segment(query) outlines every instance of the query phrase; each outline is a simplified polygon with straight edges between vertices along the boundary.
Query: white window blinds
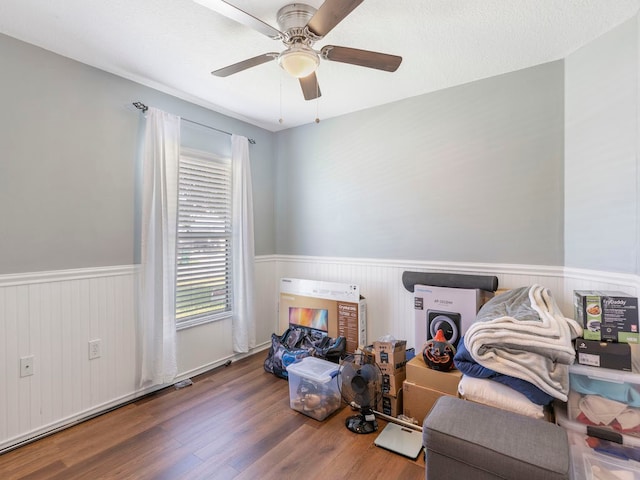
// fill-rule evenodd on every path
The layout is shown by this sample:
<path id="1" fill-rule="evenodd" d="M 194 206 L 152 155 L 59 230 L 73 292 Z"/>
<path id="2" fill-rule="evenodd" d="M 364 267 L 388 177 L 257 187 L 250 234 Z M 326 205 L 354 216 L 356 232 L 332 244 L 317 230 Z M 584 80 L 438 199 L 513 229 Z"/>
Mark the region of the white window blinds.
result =
<path id="1" fill-rule="evenodd" d="M 230 160 L 193 152 L 181 152 L 179 169 L 178 219 L 176 281 L 176 321 L 178 329 L 228 316 L 231 311 L 231 285 L 231 164 Z"/>

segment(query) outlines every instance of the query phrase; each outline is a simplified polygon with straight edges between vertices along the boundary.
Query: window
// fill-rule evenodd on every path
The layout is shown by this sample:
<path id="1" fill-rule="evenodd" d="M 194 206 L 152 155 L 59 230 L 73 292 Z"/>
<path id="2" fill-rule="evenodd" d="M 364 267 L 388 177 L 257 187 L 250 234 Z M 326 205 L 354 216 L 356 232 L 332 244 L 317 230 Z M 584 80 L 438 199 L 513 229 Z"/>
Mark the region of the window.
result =
<path id="1" fill-rule="evenodd" d="M 210 154 L 182 149 L 180 158 L 179 171 L 177 251 L 176 274 L 176 322 L 179 329 L 227 317 L 231 314 L 231 286 L 231 234 L 231 160 L 218 158 Z"/>

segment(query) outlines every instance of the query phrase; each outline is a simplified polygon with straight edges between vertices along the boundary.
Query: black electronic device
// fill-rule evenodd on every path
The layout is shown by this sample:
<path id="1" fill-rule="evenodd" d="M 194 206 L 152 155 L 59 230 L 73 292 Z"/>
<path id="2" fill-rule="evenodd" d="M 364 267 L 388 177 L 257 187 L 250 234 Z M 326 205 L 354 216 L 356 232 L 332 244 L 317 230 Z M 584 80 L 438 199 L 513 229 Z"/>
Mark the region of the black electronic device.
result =
<path id="1" fill-rule="evenodd" d="M 451 288 L 478 289 L 490 292 L 495 292 L 498 288 L 498 278 L 494 276 L 472 275 L 435 272 L 416 272 L 404 271 L 402 277 L 403 286 L 410 292 L 414 292 L 415 285 L 426 285 Z"/>
<path id="2" fill-rule="evenodd" d="M 337 379 L 342 398 L 347 403 L 353 408 L 360 411 L 360 413 L 349 417 L 345 420 L 345 425 L 350 431 L 360 434 L 367 434 L 377 431 L 378 426 L 374 412 L 382 391 L 382 374 L 378 366 L 371 357 L 360 354 L 352 354 L 344 358 L 340 366 Z"/>
<path id="3" fill-rule="evenodd" d="M 461 337 L 461 314 L 456 312 L 452 312 L 437 310 L 427 310 L 427 340 L 434 338 L 438 330 L 443 330 L 444 338 L 456 348 Z"/>

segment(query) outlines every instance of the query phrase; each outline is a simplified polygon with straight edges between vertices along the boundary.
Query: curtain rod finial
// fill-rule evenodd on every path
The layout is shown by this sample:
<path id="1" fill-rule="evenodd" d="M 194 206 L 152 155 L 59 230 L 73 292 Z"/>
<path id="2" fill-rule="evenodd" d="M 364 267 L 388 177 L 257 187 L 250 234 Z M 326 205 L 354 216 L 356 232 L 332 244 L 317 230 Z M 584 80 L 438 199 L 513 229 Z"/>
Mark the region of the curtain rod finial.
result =
<path id="1" fill-rule="evenodd" d="M 133 102 L 133 104 L 137 109 L 142 110 L 143 114 L 144 113 L 148 110 L 148 106 L 147 106 L 141 102 Z"/>

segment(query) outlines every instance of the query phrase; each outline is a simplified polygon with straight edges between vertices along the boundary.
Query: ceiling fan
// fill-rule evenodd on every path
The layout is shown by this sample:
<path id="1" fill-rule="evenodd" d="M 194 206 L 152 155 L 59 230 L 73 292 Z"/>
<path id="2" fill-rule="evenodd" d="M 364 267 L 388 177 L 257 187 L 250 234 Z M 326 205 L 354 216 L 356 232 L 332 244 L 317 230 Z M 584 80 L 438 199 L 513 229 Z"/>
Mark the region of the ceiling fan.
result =
<path id="1" fill-rule="evenodd" d="M 287 48 L 281 52 L 269 52 L 210 72 L 217 77 L 225 77 L 276 59 L 280 66 L 291 75 L 298 78 L 305 100 L 312 100 L 321 96 L 316 71 L 321 59 L 351 64 L 391 72 L 396 71 L 402 61 L 402 57 L 383 53 L 346 47 L 329 45 L 325 46 L 319 51 L 313 50 L 313 44 L 322 38 L 365 0 L 326 0 L 317 10 L 309 5 L 297 3 L 286 5 L 277 11 L 277 29 L 224 0 L 194 0 L 198 3 L 275 40 L 281 40 Z"/>

